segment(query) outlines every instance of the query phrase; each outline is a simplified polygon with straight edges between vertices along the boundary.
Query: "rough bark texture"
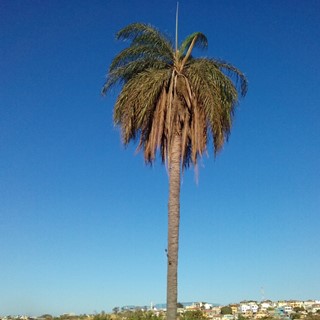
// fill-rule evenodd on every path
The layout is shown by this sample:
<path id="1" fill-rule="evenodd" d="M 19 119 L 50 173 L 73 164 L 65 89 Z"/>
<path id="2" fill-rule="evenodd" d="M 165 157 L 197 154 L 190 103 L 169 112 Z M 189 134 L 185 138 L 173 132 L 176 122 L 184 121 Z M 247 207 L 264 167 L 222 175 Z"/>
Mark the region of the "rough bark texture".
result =
<path id="1" fill-rule="evenodd" d="M 180 185 L 181 163 L 181 134 L 176 134 L 173 141 L 170 158 L 169 177 L 169 191 L 168 214 L 168 248 L 167 255 L 168 253 L 167 266 L 167 320 L 177 320 L 177 278 L 178 258 L 179 236 L 180 206 Z"/>

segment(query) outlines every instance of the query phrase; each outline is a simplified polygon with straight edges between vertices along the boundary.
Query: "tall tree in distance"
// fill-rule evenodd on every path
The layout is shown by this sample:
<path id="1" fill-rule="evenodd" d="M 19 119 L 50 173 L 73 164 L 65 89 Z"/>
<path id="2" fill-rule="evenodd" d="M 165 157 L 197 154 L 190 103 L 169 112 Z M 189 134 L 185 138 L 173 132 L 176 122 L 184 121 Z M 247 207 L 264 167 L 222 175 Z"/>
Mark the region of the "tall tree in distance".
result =
<path id="1" fill-rule="evenodd" d="M 141 23 L 133 23 L 120 30 L 116 36 L 118 40 L 130 40 L 130 45 L 119 53 L 113 60 L 108 71 L 106 81 L 101 91 L 104 95 L 115 85 L 120 83 L 121 89 L 114 107 L 114 123 L 121 127 L 123 143 L 127 144 L 132 140 L 139 139 L 138 150 L 143 150 L 146 163 L 154 163 L 158 151 L 162 161 L 168 166 L 169 182 L 167 271 L 167 320 L 177 320 L 177 279 L 180 211 L 180 178 L 182 170 L 192 165 L 197 165 L 198 158 L 206 151 L 209 138 L 211 135 L 215 154 L 219 152 L 230 133 L 233 117 L 239 94 L 245 96 L 247 89 L 247 80 L 242 72 L 227 62 L 209 58 L 196 58 L 192 56 L 192 52 L 195 47 L 203 49 L 207 47 L 207 38 L 203 33 L 196 32 L 188 36 L 178 47 L 176 29 L 176 41 L 175 48 L 167 37 L 153 26 Z"/>

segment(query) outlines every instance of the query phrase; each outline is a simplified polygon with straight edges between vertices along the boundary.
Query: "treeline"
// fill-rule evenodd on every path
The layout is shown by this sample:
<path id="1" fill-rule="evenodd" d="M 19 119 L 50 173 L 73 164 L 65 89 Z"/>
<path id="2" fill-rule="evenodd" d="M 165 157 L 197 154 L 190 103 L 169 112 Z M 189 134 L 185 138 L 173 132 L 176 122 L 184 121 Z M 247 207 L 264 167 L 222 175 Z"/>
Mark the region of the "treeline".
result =
<path id="1" fill-rule="evenodd" d="M 98 314 L 93 317 L 93 320 L 165 320 L 166 316 L 164 312 L 160 312 L 156 313 L 152 311 L 146 311 L 138 310 L 136 311 L 124 311 L 111 314 Z M 178 316 L 178 320 L 210 320 L 204 312 L 200 310 L 194 311 L 186 311 Z M 316 313 L 308 313 L 307 315 L 303 315 L 297 312 L 290 315 L 290 319 L 293 320 L 299 319 L 304 320 L 320 320 L 320 310 Z M 270 316 L 266 316 L 258 320 L 279 320 L 282 318 Z M 255 320 L 255 319 L 238 315 L 238 320 Z M 222 311 L 221 314 L 229 314 Z"/>
<path id="2" fill-rule="evenodd" d="M 36 319 L 38 320 L 165 320 L 166 316 L 165 312 L 161 311 L 158 312 L 138 310 L 132 311 L 131 310 L 121 311 L 115 310 L 117 311 L 110 314 L 103 312 L 92 315 L 62 315 L 58 317 L 54 317 L 47 314 Z M 195 311 L 186 311 L 178 316 L 178 320 L 210 320 L 200 309 Z M 290 317 L 291 320 L 301 319 L 302 320 L 320 320 L 320 310 L 316 313 L 308 313 L 307 315 L 296 312 L 291 314 Z M 278 317 L 268 316 L 258 320 L 277 320 L 282 319 Z M 247 317 L 242 316 L 244 315 L 238 315 L 237 320 L 253 320 L 253 318 Z M 225 312 L 220 312 L 223 314 Z"/>

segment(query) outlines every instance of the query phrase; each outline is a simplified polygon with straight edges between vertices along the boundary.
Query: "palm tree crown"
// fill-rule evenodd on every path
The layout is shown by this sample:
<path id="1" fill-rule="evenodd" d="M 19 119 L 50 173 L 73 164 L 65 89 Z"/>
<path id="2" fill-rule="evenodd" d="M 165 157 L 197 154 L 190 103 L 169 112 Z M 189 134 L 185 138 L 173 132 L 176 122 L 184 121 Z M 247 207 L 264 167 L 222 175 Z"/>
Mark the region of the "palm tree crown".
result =
<path id="1" fill-rule="evenodd" d="M 117 39 L 130 40 L 130 45 L 118 54 L 111 63 L 102 91 L 103 95 L 113 86 L 118 83 L 122 84 L 122 89 L 117 99 L 114 110 L 114 123 L 121 126 L 124 145 L 128 144 L 132 139 L 139 138 L 138 150 L 143 149 L 145 161 L 151 163 L 155 160 L 158 149 L 164 162 L 170 163 L 172 142 L 175 135 L 179 135 L 181 139 L 181 164 L 185 168 L 191 164 L 197 165 L 197 158 L 206 151 L 208 139 L 212 135 L 215 154 L 221 149 L 230 132 L 235 107 L 237 103 L 239 94 L 245 96 L 247 89 L 247 81 L 243 73 L 229 63 L 215 59 L 203 58 L 194 58 L 191 54 L 194 47 L 207 48 L 207 39 L 205 35 L 199 32 L 193 33 L 184 40 L 178 49 L 174 49 L 169 39 L 155 28 L 149 25 L 140 23 L 134 23 L 124 28 L 117 33 Z"/>

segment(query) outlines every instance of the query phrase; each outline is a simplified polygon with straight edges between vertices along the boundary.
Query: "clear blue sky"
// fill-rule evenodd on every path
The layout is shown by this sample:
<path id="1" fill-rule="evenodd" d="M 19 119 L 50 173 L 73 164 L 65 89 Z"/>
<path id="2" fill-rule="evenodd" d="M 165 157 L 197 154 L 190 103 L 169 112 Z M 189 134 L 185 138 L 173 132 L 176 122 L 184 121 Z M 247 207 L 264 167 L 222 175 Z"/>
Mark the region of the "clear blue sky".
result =
<path id="1" fill-rule="evenodd" d="M 60 314 L 64 312 L 90 313 L 128 304 L 144 305 L 166 301 L 166 258 L 168 177 L 165 169 L 158 160 L 154 167 L 146 167 L 141 154 L 135 155 L 135 145 L 125 148 L 121 144 L 119 130 L 112 124 L 112 112 L 115 94 L 102 98 L 100 93 L 110 61 L 124 45 L 115 41 L 115 33 L 127 24 L 137 21 L 151 23 L 174 37 L 176 1 L 101 0 L 75 1 L 33 1 L 1 0 L 0 5 L 0 235 L 0 315 L 13 314 L 39 315 L 43 313 Z M 209 50 L 199 54 L 227 60 L 245 72 L 249 80 L 249 92 L 238 108 L 230 141 L 215 160 L 209 146 L 209 157 L 204 157 L 199 172 L 199 184 L 195 183 L 193 169 L 186 172 L 182 181 L 180 258 L 179 265 L 179 301 L 206 301 L 226 304 L 244 299 L 262 299 L 261 287 L 265 298 L 276 299 L 320 299 L 320 249 L 319 245 L 320 181 L 319 177 L 320 137 L 319 121 L 320 115 L 320 2 L 316 0 L 235 1 L 231 0 L 200 1 L 180 0 L 180 39 L 197 30 L 208 35 Z"/>

